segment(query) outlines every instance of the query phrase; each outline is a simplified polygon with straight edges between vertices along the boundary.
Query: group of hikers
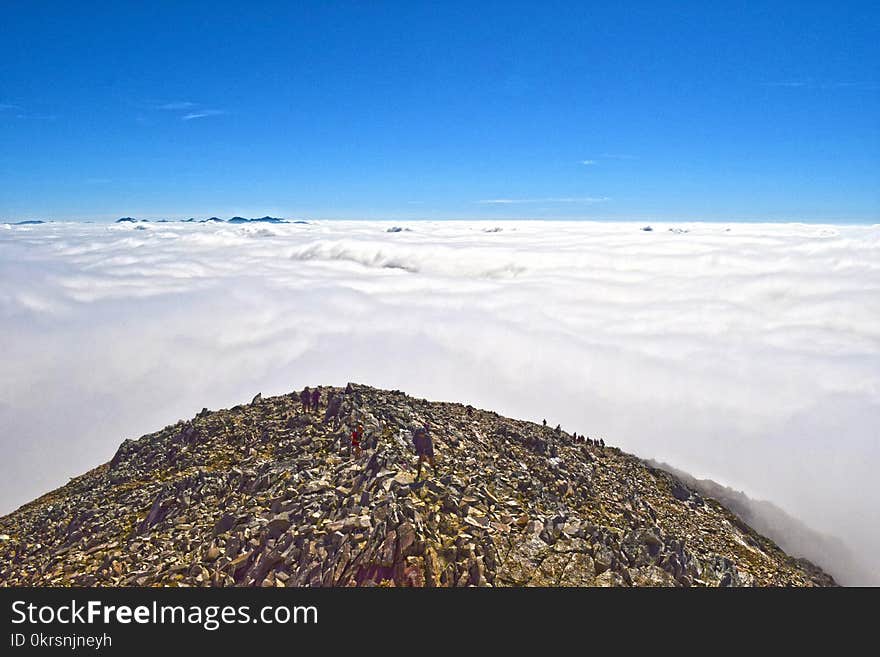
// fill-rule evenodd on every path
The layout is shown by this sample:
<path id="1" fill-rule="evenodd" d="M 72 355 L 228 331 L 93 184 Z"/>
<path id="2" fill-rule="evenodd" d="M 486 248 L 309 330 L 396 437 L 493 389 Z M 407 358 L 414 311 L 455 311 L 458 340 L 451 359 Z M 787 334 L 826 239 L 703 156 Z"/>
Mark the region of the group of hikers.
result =
<path id="1" fill-rule="evenodd" d="M 422 465 L 427 461 L 436 474 L 433 441 L 430 434 L 428 422 L 412 430 L 412 438 L 418 459 L 417 480 L 421 475 Z M 304 413 L 318 413 L 321 400 L 321 392 L 319 388 L 310 389 L 308 386 L 298 394 Z M 350 436 L 351 452 L 354 459 L 362 457 L 362 446 L 365 442 L 365 435 L 363 425 L 358 422 L 351 431 Z"/>
<path id="2" fill-rule="evenodd" d="M 319 387 L 312 390 L 310 390 L 309 386 L 306 386 L 304 390 L 300 394 L 300 400 L 303 406 L 303 411 L 306 413 L 313 412 L 318 413 L 319 409 L 321 395 Z"/>
<path id="3" fill-rule="evenodd" d="M 585 437 L 583 434 L 579 435 L 576 432 L 573 436 L 574 441 L 578 443 L 584 443 L 593 445 L 601 448 L 605 448 L 605 443 L 602 438 L 596 439 L 592 439 L 589 437 Z"/>
<path id="4" fill-rule="evenodd" d="M 413 441 L 418 459 L 418 466 L 416 480 L 420 478 L 422 466 L 426 460 L 429 464 L 436 474 L 436 467 L 434 457 L 433 442 L 429 432 L 429 428 L 427 423 L 418 427 L 412 432 Z M 361 444 L 364 439 L 364 432 L 363 425 L 359 423 L 353 428 L 350 435 L 352 454 L 355 459 L 359 458 L 362 454 Z"/>
<path id="5" fill-rule="evenodd" d="M 430 431 L 429 424 L 426 422 L 412 429 L 412 438 L 418 461 L 416 480 L 420 479 L 423 463 L 428 462 L 435 474 L 437 472 L 435 462 L 433 442 Z M 318 413 L 321 399 L 321 392 L 319 388 L 311 389 L 307 386 L 299 395 L 304 413 Z M 351 431 L 350 436 L 351 451 L 353 458 L 357 459 L 362 456 L 362 445 L 365 441 L 363 424 L 357 423 Z M 573 442 L 590 444 L 604 449 L 605 443 L 603 439 L 595 439 L 572 433 Z M 556 434 L 562 435 L 561 425 L 556 425 Z M 472 413 L 472 407 L 468 406 L 468 415 Z M 547 428 L 546 418 L 543 422 L 543 428 Z"/>
<path id="6" fill-rule="evenodd" d="M 578 435 L 576 432 L 571 434 L 574 442 L 581 443 L 590 444 L 604 449 L 605 443 L 603 439 L 591 439 L 590 437 L 586 437 L 582 434 Z M 555 433 L 559 436 L 563 435 L 561 425 L 558 424 L 555 429 Z M 545 430 L 547 427 L 547 422 L 545 418 L 542 423 Z"/>

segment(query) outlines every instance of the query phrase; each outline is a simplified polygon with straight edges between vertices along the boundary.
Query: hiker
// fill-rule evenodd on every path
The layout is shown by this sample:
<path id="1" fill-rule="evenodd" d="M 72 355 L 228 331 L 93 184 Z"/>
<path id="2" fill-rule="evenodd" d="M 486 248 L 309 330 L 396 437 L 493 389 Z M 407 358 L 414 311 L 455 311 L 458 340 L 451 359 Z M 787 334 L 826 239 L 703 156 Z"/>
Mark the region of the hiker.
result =
<path id="1" fill-rule="evenodd" d="M 417 481 L 420 477 L 422 465 L 426 459 L 436 475 L 436 467 L 434 459 L 433 443 L 429 433 L 427 422 L 426 424 L 416 429 L 413 434 L 413 440 L 418 458 L 418 467 L 416 479 Z"/>
<path id="2" fill-rule="evenodd" d="M 361 457 L 361 441 L 363 437 L 363 428 L 361 424 L 359 424 L 351 431 L 351 442 L 353 457 L 357 459 Z"/>
<path id="3" fill-rule="evenodd" d="M 600 446 L 603 450 L 605 448 L 605 444 L 604 439 L 601 439 L 600 437 L 599 442 Z"/>
<path id="4" fill-rule="evenodd" d="M 311 396 L 311 404 L 313 409 L 315 413 L 319 413 L 320 396 L 320 392 L 319 388 L 315 388 Z"/>
<path id="5" fill-rule="evenodd" d="M 547 426 L 547 420 L 545 419 L 543 419 L 543 427 L 546 428 Z"/>
<path id="6" fill-rule="evenodd" d="M 300 394 L 300 400 L 303 406 L 304 413 L 310 412 L 310 406 L 312 397 L 310 389 L 307 385 L 304 390 Z"/>
<path id="7" fill-rule="evenodd" d="M 340 413 L 343 399 L 342 395 L 332 391 L 328 393 L 327 406 L 324 416 L 324 421 L 332 420 L 331 425 L 334 430 L 338 427 L 341 421 Z"/>

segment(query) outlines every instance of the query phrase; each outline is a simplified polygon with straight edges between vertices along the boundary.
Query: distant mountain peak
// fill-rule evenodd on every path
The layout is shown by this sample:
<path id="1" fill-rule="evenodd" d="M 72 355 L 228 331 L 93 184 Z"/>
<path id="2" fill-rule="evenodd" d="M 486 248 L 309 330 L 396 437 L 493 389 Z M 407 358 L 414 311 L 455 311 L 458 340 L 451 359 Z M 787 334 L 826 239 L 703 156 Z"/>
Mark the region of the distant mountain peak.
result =
<path id="1" fill-rule="evenodd" d="M 260 222 L 265 223 L 289 223 L 284 219 L 267 216 L 250 219 L 238 216 L 228 219 L 228 223 L 256 223 Z"/>

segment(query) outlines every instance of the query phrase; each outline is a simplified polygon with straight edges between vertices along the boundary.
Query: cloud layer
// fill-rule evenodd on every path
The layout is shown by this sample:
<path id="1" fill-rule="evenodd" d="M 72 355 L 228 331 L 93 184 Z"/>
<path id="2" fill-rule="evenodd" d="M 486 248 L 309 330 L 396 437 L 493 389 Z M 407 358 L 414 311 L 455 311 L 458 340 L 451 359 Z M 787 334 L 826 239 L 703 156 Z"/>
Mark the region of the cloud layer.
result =
<path id="1" fill-rule="evenodd" d="M 414 222 L 398 233 L 382 222 L 329 222 L 267 226 L 54 224 L 0 227 L 0 322 L 5 356 L 0 375 L 0 514 L 111 458 L 118 443 L 194 414 L 204 406 L 218 408 L 316 383 L 339 384 L 354 380 L 431 398 L 467 401 L 512 416 L 549 421 L 743 490 L 753 497 L 770 499 L 814 527 L 843 539 L 880 573 L 880 493 L 873 484 L 880 459 L 880 227 L 737 224 L 654 225 L 650 233 L 631 223 L 519 222 Z"/>

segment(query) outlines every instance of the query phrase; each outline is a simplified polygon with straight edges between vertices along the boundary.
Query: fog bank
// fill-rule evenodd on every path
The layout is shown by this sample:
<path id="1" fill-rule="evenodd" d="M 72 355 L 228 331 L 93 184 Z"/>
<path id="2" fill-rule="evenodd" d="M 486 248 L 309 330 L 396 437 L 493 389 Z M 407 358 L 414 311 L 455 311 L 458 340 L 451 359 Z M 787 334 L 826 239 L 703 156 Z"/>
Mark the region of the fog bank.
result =
<path id="1" fill-rule="evenodd" d="M 0 329 L 4 346 L 0 382 L 0 513 L 5 513 L 111 457 L 119 443 L 198 412 L 310 385 L 357 381 L 433 399 L 456 400 L 577 431 L 773 502 L 811 527 L 839 539 L 880 574 L 880 495 L 873 483 L 880 452 L 880 227 L 782 224 L 654 224 L 651 232 L 634 223 L 526 222 L 413 222 L 397 233 L 384 222 L 321 222 L 303 225 L 95 224 L 0 225 Z"/>

